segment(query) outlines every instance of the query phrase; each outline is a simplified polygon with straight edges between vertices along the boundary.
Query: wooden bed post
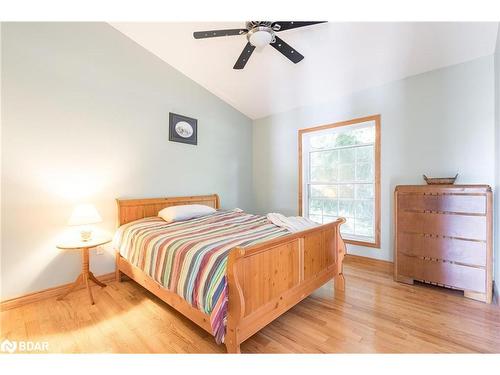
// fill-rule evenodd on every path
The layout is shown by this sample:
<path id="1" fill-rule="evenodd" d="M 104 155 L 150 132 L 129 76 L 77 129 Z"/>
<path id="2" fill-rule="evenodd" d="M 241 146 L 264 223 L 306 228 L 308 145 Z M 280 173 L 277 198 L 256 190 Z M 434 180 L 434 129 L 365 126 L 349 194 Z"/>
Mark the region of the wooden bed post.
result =
<path id="1" fill-rule="evenodd" d="M 340 291 L 345 291 L 345 279 L 343 273 L 343 260 L 346 253 L 346 247 L 340 233 L 340 226 L 347 221 L 343 218 L 341 218 L 341 223 L 337 226 L 336 230 L 338 231 L 337 236 L 337 248 L 338 252 L 337 263 L 337 273 L 334 279 L 334 289 Z"/>
<path id="2" fill-rule="evenodd" d="M 245 309 L 243 292 L 238 279 L 238 272 L 237 268 L 238 264 L 237 260 L 245 255 L 245 248 L 237 247 L 229 253 L 227 264 L 228 299 L 228 318 L 226 327 L 225 344 L 228 353 L 236 354 L 241 353 L 240 346 L 241 341 L 239 324 L 244 314 Z"/>
<path id="3" fill-rule="evenodd" d="M 117 250 L 115 250 L 115 278 L 117 282 L 121 282 L 122 280 L 122 278 L 119 266 L 120 256 L 120 252 Z"/>

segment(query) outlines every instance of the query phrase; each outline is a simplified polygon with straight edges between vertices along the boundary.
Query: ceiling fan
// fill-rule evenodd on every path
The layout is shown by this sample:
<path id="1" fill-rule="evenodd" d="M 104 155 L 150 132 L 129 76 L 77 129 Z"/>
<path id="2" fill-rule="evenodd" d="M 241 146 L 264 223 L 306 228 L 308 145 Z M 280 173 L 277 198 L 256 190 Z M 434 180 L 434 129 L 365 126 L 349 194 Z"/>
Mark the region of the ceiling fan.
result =
<path id="1" fill-rule="evenodd" d="M 200 39 L 216 37 L 240 35 L 246 35 L 248 41 L 242 52 L 234 65 L 233 69 L 243 69 L 256 47 L 263 47 L 269 44 L 295 64 L 301 61 L 305 57 L 298 52 L 276 35 L 276 32 L 279 32 L 292 29 L 327 22 L 325 21 L 278 21 L 274 22 L 268 21 L 248 21 L 245 28 L 235 29 L 216 30 L 193 32 L 194 39 Z"/>

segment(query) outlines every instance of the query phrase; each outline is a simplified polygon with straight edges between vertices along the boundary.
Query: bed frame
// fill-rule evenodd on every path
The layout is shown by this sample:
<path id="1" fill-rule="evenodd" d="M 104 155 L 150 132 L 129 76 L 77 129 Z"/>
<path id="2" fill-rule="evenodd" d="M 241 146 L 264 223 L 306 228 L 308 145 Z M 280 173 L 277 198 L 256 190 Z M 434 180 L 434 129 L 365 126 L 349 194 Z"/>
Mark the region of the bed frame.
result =
<path id="1" fill-rule="evenodd" d="M 282 314 L 308 296 L 315 290 L 333 278 L 336 290 L 344 291 L 344 279 L 342 271 L 342 264 L 345 253 L 345 246 L 339 231 L 340 225 L 346 221 L 341 218 L 334 222 L 263 242 L 246 248 L 236 247 L 229 252 L 227 267 L 227 276 L 229 299 L 225 343 L 228 353 L 240 353 L 240 344 Z M 122 273 L 135 281 L 204 329 L 211 334 L 210 317 L 192 306 L 176 294 L 163 287 L 141 270 L 131 264 L 116 251 L 116 280 L 121 281 Z M 211 195 L 168 198 L 138 199 L 117 199 L 118 209 L 118 224 L 122 225 L 135 220 L 156 215 L 162 209 L 169 206 L 192 204 L 203 204 L 218 209 L 221 205 L 217 194 Z"/>

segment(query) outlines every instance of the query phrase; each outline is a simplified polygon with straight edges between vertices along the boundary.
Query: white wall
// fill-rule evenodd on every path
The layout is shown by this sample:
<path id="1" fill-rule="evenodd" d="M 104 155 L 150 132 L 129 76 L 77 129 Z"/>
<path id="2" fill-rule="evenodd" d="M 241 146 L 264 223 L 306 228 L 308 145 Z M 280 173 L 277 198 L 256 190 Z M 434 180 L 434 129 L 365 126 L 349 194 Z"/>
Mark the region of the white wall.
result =
<path id="1" fill-rule="evenodd" d="M 495 238 L 494 257 L 495 293 L 498 299 L 500 288 L 500 192 L 499 194 L 500 188 L 500 25 L 499 27 L 499 31 L 497 35 L 497 40 L 494 57 L 494 68 L 495 96 L 494 100 L 495 112 L 495 129 L 496 133 L 495 137 L 496 143 L 495 152 L 496 150 L 495 161 L 496 161 L 495 168 L 496 177 L 495 186 L 495 193 L 494 197 L 495 207 L 494 234 Z"/>
<path id="2" fill-rule="evenodd" d="M 394 187 L 399 184 L 423 184 L 422 173 L 431 176 L 451 176 L 459 172 L 457 183 L 480 183 L 494 185 L 494 112 L 493 57 L 489 56 L 465 63 L 433 71 L 353 94 L 335 102 L 300 108 L 254 121 L 253 169 L 256 210 L 261 213 L 276 211 L 295 216 L 298 211 L 298 188 L 297 129 L 331 123 L 374 114 L 381 114 L 381 249 L 347 246 L 350 253 L 388 260 L 392 260 L 392 212 Z"/>
<path id="3" fill-rule="evenodd" d="M 99 229 L 112 232 L 116 223 L 115 197 L 151 197 L 219 193 L 223 207 L 252 208 L 252 177 L 251 160 L 252 124 L 249 119 L 105 23 L 3 23 L 2 28 L 2 123 L 1 246 L 1 300 L 73 281 L 81 267 L 79 254 L 59 251 L 54 246 L 66 229 L 66 223 L 75 204 L 82 201 L 94 202 L 104 219 Z M 198 146 L 168 142 L 168 116 L 170 111 L 198 118 Z M 91 267 L 96 275 L 114 271 L 114 255 L 110 252 L 103 255 L 91 254 Z"/>

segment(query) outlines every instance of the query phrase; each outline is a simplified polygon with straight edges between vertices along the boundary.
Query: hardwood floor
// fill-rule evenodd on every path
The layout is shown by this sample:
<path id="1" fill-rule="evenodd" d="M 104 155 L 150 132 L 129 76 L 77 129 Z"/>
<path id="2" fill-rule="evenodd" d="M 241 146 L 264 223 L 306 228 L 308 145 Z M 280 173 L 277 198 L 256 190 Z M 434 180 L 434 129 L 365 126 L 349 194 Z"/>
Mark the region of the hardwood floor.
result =
<path id="1" fill-rule="evenodd" d="M 343 293 L 335 292 L 330 282 L 242 344 L 242 353 L 378 353 L 500 352 L 500 307 L 491 305 L 463 298 L 461 292 L 424 285 L 411 286 L 397 283 L 392 280 L 392 265 L 358 258 L 347 258 L 345 262 L 346 289 Z M 0 339 L 48 341 L 50 352 L 81 353 L 111 352 L 130 353 L 225 353 L 225 346 L 216 344 L 210 335 L 135 283 L 127 281 L 120 283 L 112 282 L 104 289 L 93 287 L 96 305 L 89 305 L 86 290 L 76 291 L 60 302 L 53 298 L 1 312 Z"/>

